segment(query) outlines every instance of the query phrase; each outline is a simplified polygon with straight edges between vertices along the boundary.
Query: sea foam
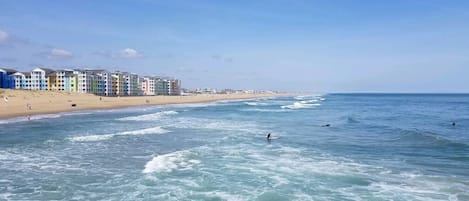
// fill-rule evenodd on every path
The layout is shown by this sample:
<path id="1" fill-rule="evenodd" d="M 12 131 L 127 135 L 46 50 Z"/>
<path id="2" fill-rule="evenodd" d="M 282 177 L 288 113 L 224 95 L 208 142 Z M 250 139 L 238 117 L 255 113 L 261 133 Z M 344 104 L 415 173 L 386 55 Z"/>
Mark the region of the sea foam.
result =
<path id="1" fill-rule="evenodd" d="M 76 142 L 86 142 L 101 141 L 110 139 L 116 136 L 136 135 L 157 134 L 161 134 L 169 132 L 169 131 L 160 127 L 152 127 L 154 128 L 149 128 L 136 130 L 130 131 L 121 132 L 113 134 L 92 135 L 80 136 L 73 137 L 67 138 L 71 141 Z"/>
<path id="2" fill-rule="evenodd" d="M 308 108 L 312 108 L 317 106 L 321 106 L 320 105 L 319 103 L 306 103 L 302 101 L 298 102 L 295 102 L 292 104 L 291 105 L 287 105 L 281 106 L 281 108 L 286 109 L 297 109 Z"/>
<path id="3" fill-rule="evenodd" d="M 181 170 L 192 169 L 193 166 L 199 164 L 200 160 L 190 159 L 190 152 L 186 151 L 178 151 L 172 153 L 161 155 L 156 156 L 151 159 L 145 166 L 144 170 L 142 171 L 143 173 L 164 172 L 171 172 L 177 169 Z"/>
<path id="4" fill-rule="evenodd" d="M 127 117 L 118 119 L 118 120 L 123 121 L 151 121 L 161 119 L 163 116 L 172 115 L 178 114 L 178 112 L 174 111 L 162 111 L 154 113 L 142 115 L 134 116 Z"/>

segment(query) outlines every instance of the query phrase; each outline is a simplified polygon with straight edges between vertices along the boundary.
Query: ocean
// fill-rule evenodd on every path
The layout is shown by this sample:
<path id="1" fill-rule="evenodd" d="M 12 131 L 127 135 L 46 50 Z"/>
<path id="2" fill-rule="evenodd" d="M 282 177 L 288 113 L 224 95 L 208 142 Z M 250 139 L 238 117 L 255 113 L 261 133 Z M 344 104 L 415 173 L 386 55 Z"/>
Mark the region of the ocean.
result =
<path id="1" fill-rule="evenodd" d="M 424 201 L 441 200 L 469 200 L 469 95 L 459 94 L 318 94 L 305 96 L 266 98 L 208 103 L 126 108 L 33 116 L 30 122 L 23 118 L 0 120 L 0 200 L 227 200 L 231 201 L 246 200 L 284 201 L 289 200 L 420 200 Z M 271 133 L 272 140 L 266 140 L 267 133 Z"/>

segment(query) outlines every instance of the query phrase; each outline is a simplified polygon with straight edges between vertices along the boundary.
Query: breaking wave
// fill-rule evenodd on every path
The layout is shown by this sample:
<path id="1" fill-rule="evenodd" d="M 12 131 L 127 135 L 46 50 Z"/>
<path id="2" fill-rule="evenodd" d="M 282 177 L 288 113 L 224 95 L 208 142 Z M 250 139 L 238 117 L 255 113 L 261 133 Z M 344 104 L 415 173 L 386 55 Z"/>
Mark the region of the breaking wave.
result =
<path id="1" fill-rule="evenodd" d="M 311 103 L 313 104 L 307 103 L 302 103 L 302 101 L 298 102 L 296 102 L 290 105 L 285 105 L 280 107 L 283 109 L 298 109 L 307 108 L 311 108 L 322 105 L 318 103 Z"/>
<path id="2" fill-rule="evenodd" d="M 198 164 L 202 162 L 194 159 L 190 159 L 190 152 L 186 151 L 178 151 L 172 153 L 160 155 L 153 157 L 150 161 L 146 163 L 145 167 L 142 173 L 165 172 L 171 172 L 175 170 L 183 170 L 192 169 L 193 166 Z"/>
<path id="3" fill-rule="evenodd" d="M 157 134 L 161 134 L 169 132 L 169 131 L 164 129 L 160 127 L 153 127 L 155 128 L 150 128 L 137 130 L 131 131 L 127 131 L 114 134 L 91 135 L 83 136 L 70 137 L 69 140 L 75 142 L 90 142 L 107 140 L 112 138 L 116 136 L 136 135 Z"/>
<path id="4" fill-rule="evenodd" d="M 117 119 L 120 121 L 150 121 L 157 120 L 165 116 L 170 115 L 174 115 L 179 113 L 175 111 L 161 111 L 156 113 L 141 115 L 137 116 L 133 116 Z"/>

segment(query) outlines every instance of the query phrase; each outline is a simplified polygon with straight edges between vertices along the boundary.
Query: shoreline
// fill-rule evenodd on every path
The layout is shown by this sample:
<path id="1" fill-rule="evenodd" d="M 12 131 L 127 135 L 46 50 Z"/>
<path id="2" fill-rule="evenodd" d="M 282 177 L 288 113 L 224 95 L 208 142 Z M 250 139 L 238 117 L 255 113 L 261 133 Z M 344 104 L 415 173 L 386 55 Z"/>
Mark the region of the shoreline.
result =
<path id="1" fill-rule="evenodd" d="M 93 110 L 103 110 L 127 108 L 142 106 L 175 105 L 180 104 L 203 103 L 230 100 L 237 100 L 261 98 L 288 96 L 292 94 L 274 94 L 270 93 L 254 94 L 199 94 L 187 96 L 140 96 L 118 97 L 102 97 L 90 94 L 85 94 L 51 91 L 36 91 L 14 90 L 2 90 L 0 93 L 0 120 L 5 120 L 19 118 L 23 117 L 27 119 L 34 115 L 49 115 L 70 112 Z"/>

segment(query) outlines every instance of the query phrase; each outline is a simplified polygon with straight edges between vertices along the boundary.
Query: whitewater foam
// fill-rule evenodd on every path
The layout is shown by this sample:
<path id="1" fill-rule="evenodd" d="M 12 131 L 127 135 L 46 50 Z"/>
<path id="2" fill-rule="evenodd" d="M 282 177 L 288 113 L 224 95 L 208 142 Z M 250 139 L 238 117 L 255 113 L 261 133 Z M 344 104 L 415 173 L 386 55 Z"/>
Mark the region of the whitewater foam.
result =
<path id="1" fill-rule="evenodd" d="M 270 112 L 274 113 L 281 112 L 288 112 L 291 110 L 285 109 L 270 109 L 254 108 L 249 108 L 245 109 L 241 109 L 240 111 L 253 112 Z"/>
<path id="2" fill-rule="evenodd" d="M 76 142 L 90 142 L 108 140 L 116 136 L 136 135 L 157 134 L 161 134 L 169 132 L 169 131 L 160 127 L 155 127 L 151 128 L 142 129 L 138 130 L 128 131 L 112 134 L 93 135 L 79 136 L 67 138 L 71 141 Z"/>
<path id="3" fill-rule="evenodd" d="M 263 102 L 244 102 L 244 104 L 251 106 L 264 106 L 269 105 L 267 103 Z"/>
<path id="4" fill-rule="evenodd" d="M 116 120 L 123 121 L 151 121 L 158 120 L 165 116 L 170 115 L 175 115 L 179 113 L 175 111 L 161 111 L 155 113 L 142 115 L 134 116 L 127 117 L 118 119 Z"/>
<path id="5" fill-rule="evenodd" d="M 311 104 L 307 103 L 302 103 L 301 101 L 299 102 L 294 102 L 293 104 L 289 105 L 279 106 L 283 109 L 296 109 L 311 108 L 322 105 L 318 103 Z"/>
<path id="6" fill-rule="evenodd" d="M 265 133 L 264 130 L 259 129 L 257 124 L 253 123 L 255 122 L 239 121 L 224 120 L 216 119 L 194 118 L 177 118 L 175 119 L 171 119 L 170 121 L 164 122 L 166 127 L 182 128 L 199 129 L 223 130 L 230 131 L 240 131 L 248 133 Z"/>
<path id="7" fill-rule="evenodd" d="M 146 163 L 145 167 L 142 173 L 165 172 L 171 172 L 177 169 L 179 170 L 183 170 L 192 169 L 193 166 L 198 164 L 202 162 L 201 161 L 194 159 L 190 159 L 190 152 L 186 151 L 178 151 L 172 153 L 160 155 L 153 157 L 150 161 Z"/>

